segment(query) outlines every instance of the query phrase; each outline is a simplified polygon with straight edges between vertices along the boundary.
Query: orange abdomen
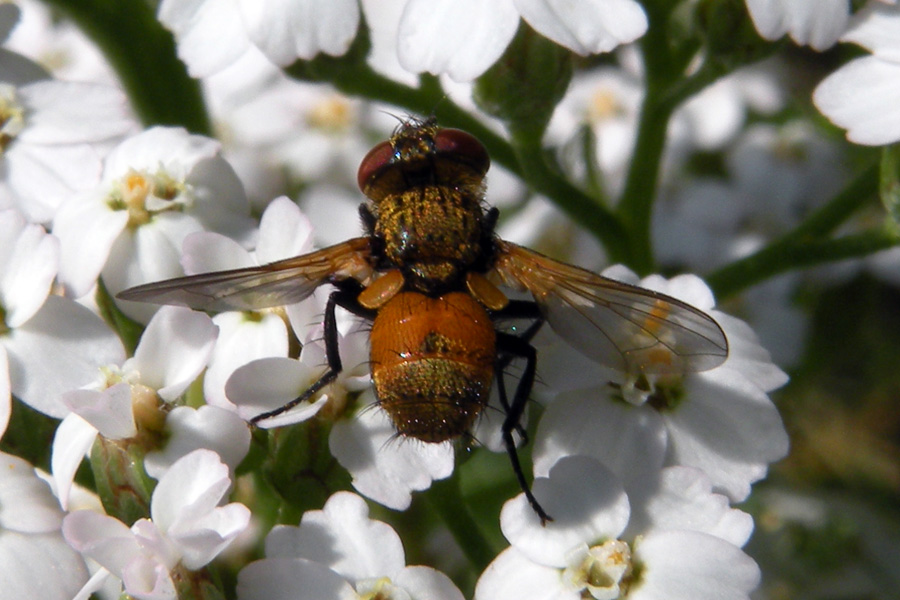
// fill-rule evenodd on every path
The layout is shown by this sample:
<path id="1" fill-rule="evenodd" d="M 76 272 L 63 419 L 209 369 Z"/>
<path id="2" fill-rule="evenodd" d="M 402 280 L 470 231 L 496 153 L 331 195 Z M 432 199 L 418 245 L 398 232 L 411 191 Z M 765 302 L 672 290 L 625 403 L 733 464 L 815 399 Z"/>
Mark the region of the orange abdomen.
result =
<path id="1" fill-rule="evenodd" d="M 370 342 L 373 380 L 381 407 L 388 412 L 398 432 L 428 442 L 441 442 L 466 433 L 489 400 L 496 354 L 496 335 L 492 321 L 484 308 L 470 295 L 458 291 L 434 299 L 416 292 L 403 292 L 396 295 L 379 310 L 372 327 Z"/>

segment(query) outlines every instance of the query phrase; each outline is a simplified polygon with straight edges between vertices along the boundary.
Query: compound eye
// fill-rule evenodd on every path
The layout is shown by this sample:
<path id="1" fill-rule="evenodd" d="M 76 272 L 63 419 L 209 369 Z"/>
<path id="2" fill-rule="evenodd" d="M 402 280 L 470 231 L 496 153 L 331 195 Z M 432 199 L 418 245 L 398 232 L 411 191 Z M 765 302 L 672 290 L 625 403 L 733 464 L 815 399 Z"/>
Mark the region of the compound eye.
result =
<path id="1" fill-rule="evenodd" d="M 378 144 L 370 150 L 361 162 L 358 172 L 358 185 L 361 191 L 365 192 L 373 175 L 392 160 L 394 154 L 394 150 L 389 140 Z"/>
<path id="2" fill-rule="evenodd" d="M 487 151 L 483 144 L 472 135 L 462 130 L 448 128 L 438 130 L 433 137 L 434 146 L 437 152 L 469 165 L 476 169 L 483 175 L 488 171 L 490 164 L 490 159 Z"/>

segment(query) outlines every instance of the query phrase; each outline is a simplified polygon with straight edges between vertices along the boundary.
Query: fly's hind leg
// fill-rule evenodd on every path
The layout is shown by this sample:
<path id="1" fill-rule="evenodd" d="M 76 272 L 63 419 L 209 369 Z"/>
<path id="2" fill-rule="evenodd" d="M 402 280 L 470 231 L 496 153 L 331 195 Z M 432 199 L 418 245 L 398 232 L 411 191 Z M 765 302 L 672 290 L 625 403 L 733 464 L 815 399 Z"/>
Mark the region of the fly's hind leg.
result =
<path id="1" fill-rule="evenodd" d="M 516 477 L 529 503 L 544 525 L 549 521 L 553 520 L 542 507 L 533 494 L 524 474 L 518 455 L 512 431 L 521 430 L 520 421 L 533 386 L 536 370 L 537 353 L 535 348 L 530 344 L 529 340 L 539 326 L 539 323 L 528 339 L 507 333 L 498 332 L 498 349 L 514 357 L 524 358 L 526 362 L 525 368 L 520 379 L 511 403 L 507 403 L 506 417 L 502 425 L 501 431 L 505 447 L 509 456 Z"/>
<path id="2" fill-rule="evenodd" d="M 522 332 L 515 334 L 508 334 L 528 344 L 538 332 L 545 321 L 537 304 L 530 301 L 512 300 L 505 308 L 493 314 L 494 319 L 529 319 L 533 321 Z M 498 356 L 496 370 L 499 401 L 506 415 L 510 415 L 511 409 L 503 375 L 509 365 L 518 355 L 502 351 Z M 516 420 L 515 431 L 521 436 L 523 444 L 528 444 L 528 437 L 527 433 L 520 423 L 523 405 Z"/>
<path id="3" fill-rule="evenodd" d="M 356 299 L 363 287 L 355 280 L 343 280 L 334 284 L 339 288 L 331 293 L 326 304 L 323 324 L 327 369 L 320 378 L 299 396 L 278 408 L 258 415 L 250 419 L 250 423 L 255 425 L 261 421 L 284 413 L 298 405 L 308 400 L 325 387 L 334 381 L 343 368 L 339 352 L 338 341 L 338 333 L 335 312 L 337 306 L 341 307 L 355 315 L 370 319 L 374 317 L 374 312 L 361 306 Z"/>

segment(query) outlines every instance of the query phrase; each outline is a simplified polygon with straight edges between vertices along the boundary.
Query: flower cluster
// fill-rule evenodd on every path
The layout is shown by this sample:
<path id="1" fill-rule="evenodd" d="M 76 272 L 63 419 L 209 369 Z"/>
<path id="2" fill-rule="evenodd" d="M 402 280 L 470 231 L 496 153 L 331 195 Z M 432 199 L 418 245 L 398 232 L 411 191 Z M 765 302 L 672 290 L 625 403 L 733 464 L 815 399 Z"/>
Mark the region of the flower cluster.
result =
<path id="1" fill-rule="evenodd" d="M 846 0 L 732 2 L 739 31 L 726 31 L 707 2 L 683 11 L 636 0 L 163 0 L 152 19 L 142 1 L 131 6 L 149 38 L 174 38 L 170 60 L 131 74 L 124 54 L 108 62 L 89 38 L 33 0 L 0 5 L 0 332 L 0 459 L 0 587 L 8 597 L 75 598 L 373 598 L 477 600 L 719 598 L 748 599 L 762 577 L 745 548 L 755 523 L 738 505 L 788 451 L 788 435 L 770 395 L 789 380 L 772 359 L 795 361 L 802 341 L 803 319 L 789 302 L 798 279 L 773 276 L 816 261 L 770 266 L 766 254 L 808 256 L 810 240 L 824 245 L 852 211 L 825 206 L 818 221 L 803 220 L 846 178 L 833 144 L 806 120 L 790 119 L 777 59 L 747 66 L 744 57 L 769 55 L 782 35 L 820 52 L 843 40 L 870 50 L 823 79 L 811 99 L 856 144 L 883 145 L 899 141 L 900 4 L 874 0 L 854 14 Z M 541 520 L 525 492 L 514 495 L 514 472 L 454 483 L 469 448 L 459 441 L 430 444 L 399 436 L 371 386 L 368 323 L 339 309 L 331 331 L 322 322 L 330 289 L 326 284 L 292 305 L 214 314 L 115 299 L 125 289 L 170 278 L 265 265 L 360 235 L 356 167 L 373 143 L 391 136 L 397 112 L 429 110 L 477 131 L 495 159 L 487 202 L 504 208 L 497 235 L 579 264 L 626 263 L 602 271 L 606 278 L 693 306 L 717 322 L 728 341 L 728 357 L 713 368 L 648 374 L 607 369 L 566 344 L 549 326 L 520 338 L 538 351 L 534 406 L 514 431 L 535 499 L 553 519 Z M 501 424 L 510 409 L 496 383 L 491 401 L 465 439 L 479 457 L 505 453 Z M 253 420 L 298 398 L 325 374 L 336 341 L 343 369 L 319 392 L 270 419 Z M 832 256 L 859 257 L 900 244 L 894 226 Z M 494 379 L 511 391 L 525 361 L 500 354 Z M 768 278 L 764 294 L 717 307 L 713 290 L 726 295 Z M 692 160 L 714 154 L 728 178 L 690 175 Z M 638 277 L 657 266 L 715 273 L 711 285 L 694 275 Z M 194 105 L 163 108 L 167 87 L 184 89 Z M 81 24 L 97 18 L 73 2 L 59 1 Z M 482 536 L 482 525 L 496 526 L 498 506 L 502 544 Z M 732 35 L 749 41 L 738 51 L 724 41 Z M 389 510 L 408 511 L 392 528 Z M 432 565 L 408 567 L 407 554 Z"/>

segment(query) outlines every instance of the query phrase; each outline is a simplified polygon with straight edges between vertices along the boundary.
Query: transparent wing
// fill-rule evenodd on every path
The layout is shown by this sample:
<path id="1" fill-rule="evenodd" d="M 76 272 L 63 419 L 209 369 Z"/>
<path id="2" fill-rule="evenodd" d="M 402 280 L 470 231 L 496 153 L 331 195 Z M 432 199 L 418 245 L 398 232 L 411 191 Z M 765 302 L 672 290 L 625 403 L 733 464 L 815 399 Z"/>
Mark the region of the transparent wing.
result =
<path id="1" fill-rule="evenodd" d="M 194 275 L 137 286 L 120 292 L 116 297 L 124 300 L 176 305 L 217 312 L 231 310 L 251 310 L 296 303 L 307 297 L 319 286 L 331 280 L 354 278 L 364 282 L 372 273 L 369 239 L 361 236 L 322 250 L 260 266 Z"/>
<path id="2" fill-rule="evenodd" d="M 687 304 L 666 295 L 616 281 L 577 267 L 554 260 L 526 248 L 500 240 L 494 273 L 502 285 L 531 292 L 553 330 L 576 349 L 601 364 L 630 373 L 665 374 L 704 371 L 720 365 L 728 356 L 728 344 L 722 329 L 710 316 Z"/>

